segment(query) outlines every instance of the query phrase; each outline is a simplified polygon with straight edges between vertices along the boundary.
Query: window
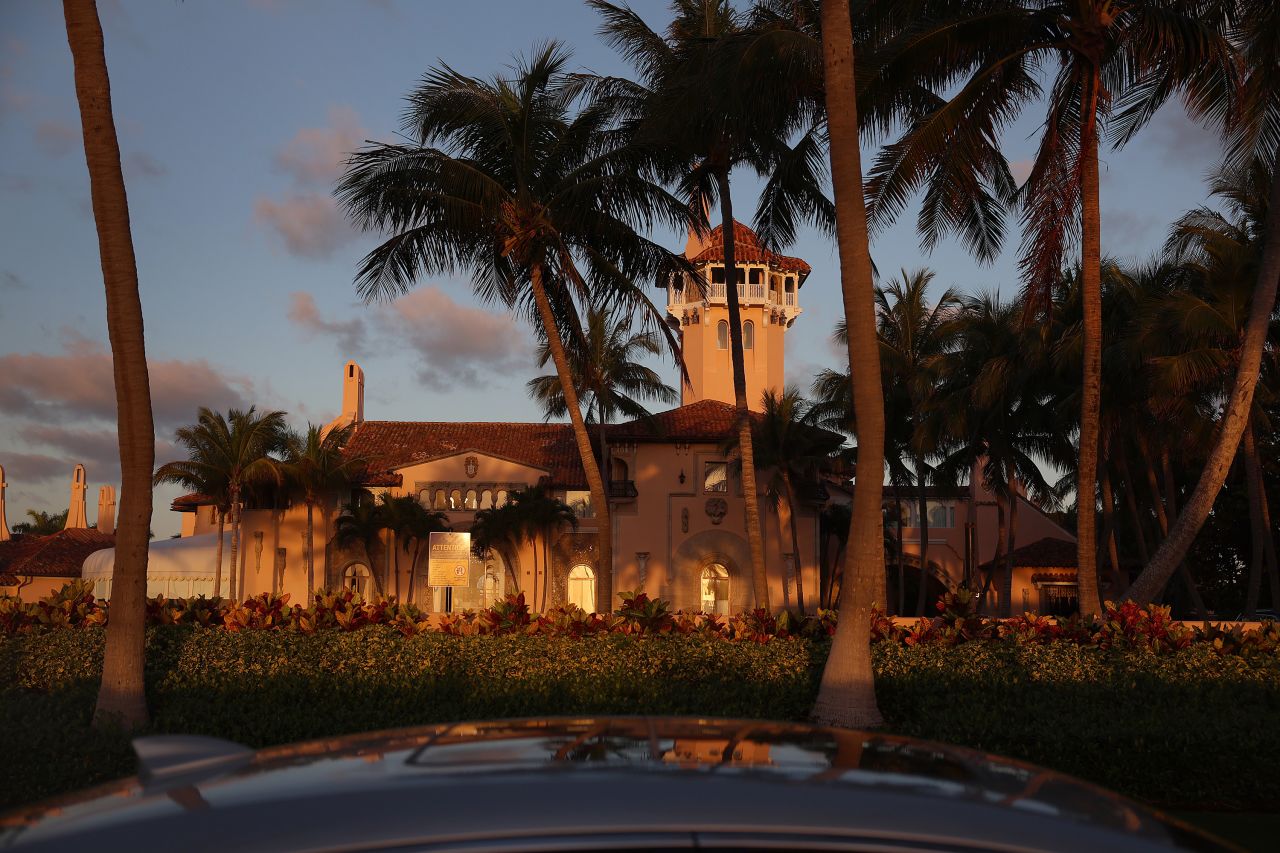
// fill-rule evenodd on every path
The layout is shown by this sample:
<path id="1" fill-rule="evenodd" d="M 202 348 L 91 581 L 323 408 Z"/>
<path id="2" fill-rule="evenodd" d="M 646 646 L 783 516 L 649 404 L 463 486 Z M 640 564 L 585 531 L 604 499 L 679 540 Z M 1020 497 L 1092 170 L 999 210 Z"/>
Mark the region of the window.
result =
<path id="1" fill-rule="evenodd" d="M 926 506 L 928 524 L 931 529 L 949 529 L 955 527 L 955 502 L 949 501 L 928 500 Z M 909 503 L 903 502 L 904 526 L 911 528 L 919 528 L 919 508 L 917 500 Z"/>
<path id="2" fill-rule="evenodd" d="M 509 494 L 507 490 L 503 489 L 499 489 L 496 493 L 494 504 L 496 506 L 503 506 L 508 502 Z"/>
<path id="3" fill-rule="evenodd" d="M 717 347 L 722 350 L 728 349 L 729 345 L 729 333 L 727 321 L 721 320 L 717 325 Z"/>
<path id="4" fill-rule="evenodd" d="M 729 573 L 726 567 L 720 563 L 711 563 L 702 570 L 701 577 L 701 610 L 706 613 L 717 615 L 729 615 Z"/>
<path id="5" fill-rule="evenodd" d="M 369 568 L 361 564 L 353 564 L 346 569 L 343 579 L 343 587 L 354 591 L 363 597 L 368 597 L 368 590 L 370 578 Z"/>
<path id="6" fill-rule="evenodd" d="M 713 284 L 723 284 L 725 281 L 725 271 L 723 267 L 713 267 L 711 270 L 711 280 Z"/>
<path id="7" fill-rule="evenodd" d="M 743 326 L 743 349 L 754 349 L 754 322 L 747 320 Z"/>
<path id="8" fill-rule="evenodd" d="M 577 606 L 590 613 L 595 612 L 595 601 L 596 579 L 594 571 L 590 566 L 584 564 L 574 565 L 568 576 L 567 587 L 568 603 Z"/>
<path id="9" fill-rule="evenodd" d="M 565 503 L 573 509 L 576 515 L 580 518 L 589 518 L 594 517 L 595 513 L 591 501 L 591 495 L 589 491 L 581 490 L 568 490 L 565 494 Z"/>
<path id="10" fill-rule="evenodd" d="M 480 508 L 484 509 L 493 508 L 493 494 L 492 490 L 486 489 L 482 491 L 480 499 Z"/>
<path id="11" fill-rule="evenodd" d="M 728 491 L 728 479 L 727 462 L 704 462 L 704 477 L 703 492 L 718 492 L 722 493 Z"/>
<path id="12" fill-rule="evenodd" d="M 474 488 L 467 491 L 463 504 L 465 509 L 474 510 L 478 508 L 478 501 L 477 492 Z"/>
<path id="13" fill-rule="evenodd" d="M 1078 585 L 1074 583 L 1053 583 L 1036 583 L 1039 594 L 1039 607 L 1036 612 L 1041 615 L 1066 617 L 1074 614 L 1079 610 L 1078 593 Z"/>
<path id="14" fill-rule="evenodd" d="M 751 268 L 749 271 L 749 282 L 752 284 L 758 284 L 762 283 L 762 270 L 759 268 Z"/>
<path id="15" fill-rule="evenodd" d="M 629 480 L 629 469 L 626 461 L 620 458 L 614 457 L 611 460 L 611 479 L 615 481 L 624 481 Z"/>
<path id="16" fill-rule="evenodd" d="M 453 489 L 449 496 L 449 510 L 459 510 L 463 508 L 462 503 L 462 494 L 460 489 Z"/>
<path id="17" fill-rule="evenodd" d="M 446 492 L 442 489 L 440 489 L 435 492 L 432 506 L 434 510 L 443 510 L 447 508 L 447 499 Z"/>

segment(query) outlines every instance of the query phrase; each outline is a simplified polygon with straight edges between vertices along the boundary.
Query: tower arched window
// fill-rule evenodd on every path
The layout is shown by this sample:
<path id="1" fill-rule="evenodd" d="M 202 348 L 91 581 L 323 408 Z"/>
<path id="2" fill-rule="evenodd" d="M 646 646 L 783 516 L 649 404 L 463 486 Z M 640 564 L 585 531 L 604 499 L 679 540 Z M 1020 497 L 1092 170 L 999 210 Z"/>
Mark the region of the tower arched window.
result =
<path id="1" fill-rule="evenodd" d="M 743 326 L 743 349 L 754 349 L 754 323 L 748 319 Z"/>
<path id="2" fill-rule="evenodd" d="M 721 563 L 715 562 L 704 567 L 701 574 L 701 588 L 700 605 L 703 612 L 716 615 L 728 615 L 729 609 L 729 588 L 730 578 L 728 568 Z"/>
<path id="3" fill-rule="evenodd" d="M 721 319 L 717 325 L 717 348 L 723 350 L 728 349 L 729 345 L 729 330 L 727 321 Z"/>

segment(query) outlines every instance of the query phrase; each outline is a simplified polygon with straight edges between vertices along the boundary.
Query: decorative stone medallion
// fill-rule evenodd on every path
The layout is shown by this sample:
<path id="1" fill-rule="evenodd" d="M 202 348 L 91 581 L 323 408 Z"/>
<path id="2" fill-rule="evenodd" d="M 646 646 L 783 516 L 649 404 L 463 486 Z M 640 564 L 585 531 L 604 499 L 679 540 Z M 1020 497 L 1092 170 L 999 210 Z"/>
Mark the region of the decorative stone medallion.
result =
<path id="1" fill-rule="evenodd" d="M 478 471 L 478 460 L 476 456 L 470 454 L 464 461 L 464 465 L 466 476 L 469 478 L 476 478 Z"/>
<path id="2" fill-rule="evenodd" d="M 722 498 L 711 498 L 706 501 L 705 512 L 711 520 L 713 524 L 717 525 L 721 524 L 727 512 L 727 501 Z"/>

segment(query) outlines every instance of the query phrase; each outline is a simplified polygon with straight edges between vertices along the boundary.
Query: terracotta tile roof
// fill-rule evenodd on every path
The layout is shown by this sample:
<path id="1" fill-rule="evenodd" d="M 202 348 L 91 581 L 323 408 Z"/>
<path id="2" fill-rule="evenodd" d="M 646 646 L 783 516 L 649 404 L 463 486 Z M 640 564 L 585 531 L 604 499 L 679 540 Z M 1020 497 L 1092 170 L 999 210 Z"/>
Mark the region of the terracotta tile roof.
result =
<path id="1" fill-rule="evenodd" d="M 585 487 L 585 480 L 570 425 L 541 423 L 475 423 L 366 421 L 358 426 L 346 449 L 348 453 L 366 457 L 370 461 L 368 473 L 361 481 L 367 485 L 398 485 L 400 476 L 394 470 L 436 458 L 472 450 L 547 471 L 553 483 L 565 487 Z"/>
<path id="2" fill-rule="evenodd" d="M 177 512 L 194 512 L 198 507 L 208 505 L 212 503 L 213 499 L 207 495 L 199 493 L 189 493 L 173 500 L 171 504 L 171 510 Z"/>
<path id="3" fill-rule="evenodd" d="M 1059 538 L 1046 537 L 1024 546 L 1015 548 L 1011 554 L 1015 568 L 1072 569 L 1077 568 L 1077 546 L 1075 542 Z M 982 564 L 981 568 L 985 570 L 991 567 L 994 560 Z"/>
<path id="4" fill-rule="evenodd" d="M 731 432 L 735 423 L 735 407 L 724 402 L 712 400 L 705 400 L 656 414 L 648 418 L 613 425 L 608 429 L 609 441 L 654 442 L 720 443 Z M 761 415 L 753 412 L 750 417 L 758 422 Z"/>
<path id="5" fill-rule="evenodd" d="M 0 573 L 0 586 L 17 586 L 20 581 L 15 575 Z"/>
<path id="6" fill-rule="evenodd" d="M 802 259 L 774 253 L 762 245 L 758 236 L 753 230 L 739 222 L 734 222 L 735 259 L 736 263 L 765 264 L 780 271 L 801 273 L 801 284 L 812 268 Z M 709 234 L 706 248 L 696 257 L 689 259 L 693 265 L 724 262 L 724 249 L 723 226 L 716 226 Z"/>
<path id="7" fill-rule="evenodd" d="M 0 574 L 19 576 L 62 577 L 80 577 L 83 561 L 92 553 L 115 545 L 115 535 L 100 533 L 94 529 L 69 529 L 47 536 L 25 536 L 0 543 Z"/>

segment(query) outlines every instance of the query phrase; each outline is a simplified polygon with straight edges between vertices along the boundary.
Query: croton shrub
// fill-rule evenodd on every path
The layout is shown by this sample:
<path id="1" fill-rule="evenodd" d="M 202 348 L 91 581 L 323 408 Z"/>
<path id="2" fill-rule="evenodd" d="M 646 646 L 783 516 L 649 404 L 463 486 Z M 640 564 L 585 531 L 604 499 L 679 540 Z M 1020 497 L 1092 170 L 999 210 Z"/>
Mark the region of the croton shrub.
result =
<path id="1" fill-rule="evenodd" d="M 575 638 L 612 634 L 632 636 L 687 635 L 760 643 L 790 639 L 827 640 L 835 631 L 837 611 L 820 609 L 816 614 L 772 613 L 759 609 L 730 617 L 672 610 L 669 603 L 640 592 L 622 592 L 618 608 L 610 614 L 588 613 L 570 603 L 535 615 L 521 594 L 512 595 L 484 610 L 435 615 L 390 596 L 367 601 L 352 589 L 318 591 L 309 605 L 292 604 L 289 595 L 262 594 L 240 602 L 217 598 L 150 598 L 146 604 L 149 625 L 187 625 L 235 632 L 261 630 L 312 633 L 329 630 L 352 631 L 375 625 L 389 625 L 407 637 L 428 633 L 462 636 L 519 634 Z M 871 640 L 912 646 L 929 645 L 952 646 L 973 642 L 999 641 L 1026 644 L 1060 643 L 1141 649 L 1154 653 L 1170 653 L 1201 642 L 1223 656 L 1280 653 L 1280 626 L 1272 623 L 1253 628 L 1190 625 L 1171 619 L 1168 607 L 1106 603 L 1102 617 L 1092 620 L 1051 618 L 1028 613 L 1009 620 L 978 616 L 976 595 L 962 591 L 943 595 L 936 603 L 937 616 L 903 625 L 874 610 L 871 626 Z M 105 625 L 108 617 L 108 602 L 94 598 L 90 584 L 77 580 L 39 601 L 26 603 L 11 596 L 0 596 L 0 633 L 15 634 L 54 628 L 85 628 Z"/>

